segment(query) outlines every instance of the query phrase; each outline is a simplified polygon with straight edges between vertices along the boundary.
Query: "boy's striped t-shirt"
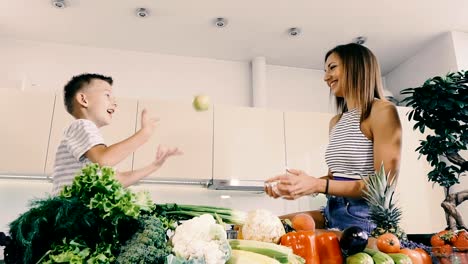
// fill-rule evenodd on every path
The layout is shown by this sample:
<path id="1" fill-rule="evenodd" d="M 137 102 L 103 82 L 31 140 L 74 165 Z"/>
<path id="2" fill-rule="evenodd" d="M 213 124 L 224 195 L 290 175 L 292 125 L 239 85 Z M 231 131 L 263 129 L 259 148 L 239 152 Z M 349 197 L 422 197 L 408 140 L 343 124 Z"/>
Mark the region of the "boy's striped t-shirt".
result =
<path id="1" fill-rule="evenodd" d="M 90 163 L 90 159 L 86 158 L 85 153 L 94 146 L 104 144 L 104 140 L 98 127 L 92 121 L 85 119 L 78 119 L 73 121 L 65 131 L 64 136 L 58 147 L 55 160 L 54 169 L 52 176 L 53 182 L 53 189 L 52 194 L 57 195 L 62 190 L 64 186 L 72 184 L 74 178 L 77 174 L 86 164 Z"/>

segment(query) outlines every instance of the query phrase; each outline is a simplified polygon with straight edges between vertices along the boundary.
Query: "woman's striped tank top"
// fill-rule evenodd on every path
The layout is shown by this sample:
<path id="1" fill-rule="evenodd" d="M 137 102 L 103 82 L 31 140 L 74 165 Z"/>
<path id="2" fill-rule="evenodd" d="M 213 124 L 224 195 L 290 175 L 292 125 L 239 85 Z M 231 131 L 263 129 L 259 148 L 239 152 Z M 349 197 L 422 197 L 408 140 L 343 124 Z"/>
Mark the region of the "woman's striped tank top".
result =
<path id="1" fill-rule="evenodd" d="M 347 112 L 343 113 L 340 119 L 331 131 L 329 143 L 326 150 L 325 157 L 328 167 L 336 179 L 361 179 L 361 176 L 374 175 L 373 146 L 373 142 L 366 137 L 362 132 L 360 128 L 360 111 L 355 108 Z"/>

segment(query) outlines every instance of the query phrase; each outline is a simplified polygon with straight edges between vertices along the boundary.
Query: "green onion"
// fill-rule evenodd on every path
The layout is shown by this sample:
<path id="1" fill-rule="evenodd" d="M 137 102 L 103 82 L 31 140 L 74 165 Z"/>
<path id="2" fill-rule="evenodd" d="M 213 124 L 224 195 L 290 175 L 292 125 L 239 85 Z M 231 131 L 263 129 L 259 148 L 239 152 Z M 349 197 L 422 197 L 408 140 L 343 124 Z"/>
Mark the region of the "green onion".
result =
<path id="1" fill-rule="evenodd" d="M 210 214 L 214 216 L 216 215 L 223 220 L 224 223 L 231 224 L 236 224 L 243 225 L 248 214 L 246 212 L 227 208 L 210 206 L 198 205 L 189 205 L 181 204 L 169 203 L 167 204 L 156 204 L 156 214 L 168 217 L 177 220 L 185 220 L 205 214 Z"/>

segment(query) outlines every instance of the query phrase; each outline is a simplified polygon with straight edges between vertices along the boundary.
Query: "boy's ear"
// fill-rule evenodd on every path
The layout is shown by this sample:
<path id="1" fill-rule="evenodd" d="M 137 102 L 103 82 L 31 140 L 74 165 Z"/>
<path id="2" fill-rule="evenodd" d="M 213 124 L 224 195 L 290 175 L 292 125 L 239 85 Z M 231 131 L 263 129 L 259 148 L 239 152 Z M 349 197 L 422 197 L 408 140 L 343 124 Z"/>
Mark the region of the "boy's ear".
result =
<path id="1" fill-rule="evenodd" d="M 80 105 L 85 108 L 87 108 L 88 105 L 88 101 L 85 93 L 77 93 L 75 98 L 76 100 L 79 104 Z"/>

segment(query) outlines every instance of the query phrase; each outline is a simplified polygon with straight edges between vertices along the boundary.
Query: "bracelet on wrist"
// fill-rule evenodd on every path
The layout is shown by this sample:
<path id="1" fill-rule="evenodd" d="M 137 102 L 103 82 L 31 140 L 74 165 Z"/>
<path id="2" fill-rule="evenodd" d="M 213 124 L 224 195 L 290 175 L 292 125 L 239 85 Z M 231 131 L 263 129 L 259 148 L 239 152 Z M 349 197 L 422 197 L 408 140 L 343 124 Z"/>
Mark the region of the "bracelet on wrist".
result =
<path id="1" fill-rule="evenodd" d="M 329 188 L 329 179 L 326 179 L 326 184 L 324 194 L 328 194 Z"/>

